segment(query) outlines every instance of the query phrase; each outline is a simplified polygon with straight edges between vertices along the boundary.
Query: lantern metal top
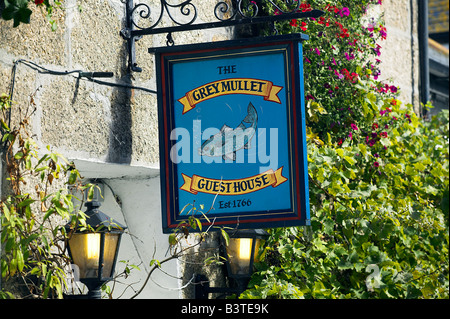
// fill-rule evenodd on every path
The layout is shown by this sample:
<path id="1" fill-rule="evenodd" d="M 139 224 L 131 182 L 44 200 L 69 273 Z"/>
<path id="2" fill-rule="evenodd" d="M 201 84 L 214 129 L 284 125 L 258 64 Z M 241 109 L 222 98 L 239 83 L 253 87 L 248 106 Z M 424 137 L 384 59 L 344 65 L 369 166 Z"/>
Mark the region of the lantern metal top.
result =
<path id="1" fill-rule="evenodd" d="M 97 201 L 89 201 L 84 204 L 87 208 L 85 213 L 86 217 L 86 225 L 96 231 L 94 232 L 118 232 L 123 233 L 127 227 L 116 221 L 104 213 L 99 210 L 101 203 Z M 70 222 L 65 225 L 66 230 L 69 231 L 71 227 L 71 223 Z M 79 229 L 75 229 L 75 232 L 81 232 L 77 230 Z"/>
<path id="2" fill-rule="evenodd" d="M 90 226 L 94 229 L 100 231 L 104 231 L 105 228 L 110 231 L 119 231 L 123 232 L 127 227 L 114 220 L 110 217 L 102 212 L 98 208 L 102 205 L 96 201 L 91 201 L 84 204 L 88 208 L 85 213 L 87 217 L 86 224 Z"/>
<path id="3" fill-rule="evenodd" d="M 263 229 L 237 229 L 239 230 L 235 230 L 229 231 L 227 232 L 231 239 L 232 238 L 252 238 L 265 240 L 269 237 L 269 233 Z"/>

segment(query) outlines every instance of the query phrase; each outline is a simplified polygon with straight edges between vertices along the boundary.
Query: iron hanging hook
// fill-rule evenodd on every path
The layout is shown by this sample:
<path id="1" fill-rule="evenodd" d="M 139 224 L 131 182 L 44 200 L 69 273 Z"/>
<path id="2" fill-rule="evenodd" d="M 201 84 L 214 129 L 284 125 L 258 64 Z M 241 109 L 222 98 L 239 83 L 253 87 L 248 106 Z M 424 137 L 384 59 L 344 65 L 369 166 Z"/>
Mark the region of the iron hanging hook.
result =
<path id="1" fill-rule="evenodd" d="M 279 32 L 276 26 L 276 21 L 273 21 L 272 24 L 272 31 L 273 35 L 278 35 L 279 33 Z"/>
<path id="2" fill-rule="evenodd" d="M 169 46 L 173 46 L 175 44 L 173 39 L 172 34 L 170 31 L 167 35 L 166 40 L 166 45 Z"/>

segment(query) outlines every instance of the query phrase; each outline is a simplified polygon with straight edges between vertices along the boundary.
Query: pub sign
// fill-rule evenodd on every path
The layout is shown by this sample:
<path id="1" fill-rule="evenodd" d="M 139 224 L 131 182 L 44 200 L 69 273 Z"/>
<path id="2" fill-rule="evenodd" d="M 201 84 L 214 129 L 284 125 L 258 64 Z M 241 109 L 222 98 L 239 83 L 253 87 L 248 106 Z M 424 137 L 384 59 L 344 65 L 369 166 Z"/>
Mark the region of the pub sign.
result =
<path id="1" fill-rule="evenodd" d="M 308 38 L 302 34 L 291 35 L 161 48 L 155 50 L 157 73 L 161 190 L 163 231 L 168 234 L 192 213 L 205 225 L 226 226 L 243 229 L 268 228 L 309 225 L 309 205 L 302 59 L 302 41 Z M 201 214 L 207 212 L 207 219 Z"/>

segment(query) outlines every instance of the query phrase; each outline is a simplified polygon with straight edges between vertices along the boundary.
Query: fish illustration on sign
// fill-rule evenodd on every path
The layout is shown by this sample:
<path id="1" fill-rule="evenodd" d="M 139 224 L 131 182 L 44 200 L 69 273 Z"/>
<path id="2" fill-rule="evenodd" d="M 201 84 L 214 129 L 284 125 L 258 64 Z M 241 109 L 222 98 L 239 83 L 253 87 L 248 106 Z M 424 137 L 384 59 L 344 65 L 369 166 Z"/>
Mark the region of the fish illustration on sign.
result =
<path id="1" fill-rule="evenodd" d="M 235 129 L 233 129 L 225 124 L 221 128 L 219 133 L 212 135 L 209 139 L 205 141 L 199 149 L 199 154 L 203 156 L 222 156 L 223 160 L 228 159 L 234 161 L 236 160 L 236 151 L 243 149 L 248 149 L 251 147 L 250 142 L 256 132 L 258 117 L 257 112 L 252 103 L 249 103 L 247 110 L 247 115 Z"/>

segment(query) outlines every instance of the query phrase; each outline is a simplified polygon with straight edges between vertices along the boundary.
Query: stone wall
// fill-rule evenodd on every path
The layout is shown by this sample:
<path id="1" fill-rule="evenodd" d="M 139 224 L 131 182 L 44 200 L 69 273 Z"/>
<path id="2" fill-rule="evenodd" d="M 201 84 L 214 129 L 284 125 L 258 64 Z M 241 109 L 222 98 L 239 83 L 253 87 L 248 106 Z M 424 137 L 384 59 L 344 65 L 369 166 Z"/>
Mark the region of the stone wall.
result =
<path id="1" fill-rule="evenodd" d="M 380 80 L 385 81 L 391 81 L 400 88 L 400 100 L 405 103 L 410 103 L 414 105 L 414 108 L 417 114 L 420 110 L 419 87 L 419 48 L 418 25 L 418 4 L 416 0 L 384 0 L 382 6 L 373 6 L 370 15 L 384 22 L 387 29 L 387 39 L 381 42 L 381 55 L 379 58 L 382 62 L 380 67 L 381 71 Z"/>
<path id="2" fill-rule="evenodd" d="M 71 76 L 57 76 L 39 73 L 19 64 L 18 76 L 15 88 L 15 98 L 21 98 L 37 90 L 35 100 L 40 109 L 35 118 L 39 140 L 44 144 L 51 144 L 77 158 L 95 158 L 101 161 L 119 163 L 132 163 L 146 166 L 158 163 L 156 95 L 145 91 L 108 87 L 77 79 L 76 73 Z M 65 10 L 59 10 L 57 16 L 58 29 L 52 33 L 42 13 L 32 4 L 33 11 L 31 24 L 12 28 L 11 21 L 0 21 L 0 90 L 4 91 L 8 88 L 13 61 L 22 58 L 36 63 L 49 69 L 59 71 L 80 70 L 88 72 L 99 71 L 107 71 L 114 72 L 114 78 L 108 81 L 155 89 L 155 76 L 153 56 L 147 52 L 149 47 L 165 46 L 165 35 L 146 36 L 136 42 L 136 55 L 139 66 L 144 70 L 140 73 L 127 74 L 127 62 L 126 43 L 120 35 L 120 31 L 124 26 L 124 15 L 125 5 L 119 0 L 65 0 Z M 214 30 L 214 32 L 190 32 L 173 35 L 177 44 L 197 42 L 207 42 L 226 39 L 228 35 L 226 30 Z M 201 14 L 204 4 L 200 2 L 198 9 Z"/>

